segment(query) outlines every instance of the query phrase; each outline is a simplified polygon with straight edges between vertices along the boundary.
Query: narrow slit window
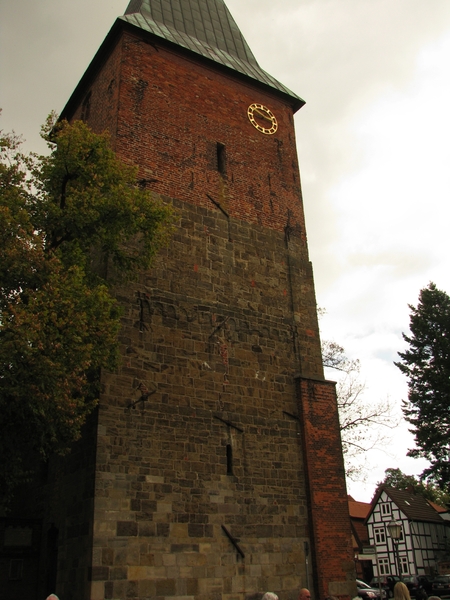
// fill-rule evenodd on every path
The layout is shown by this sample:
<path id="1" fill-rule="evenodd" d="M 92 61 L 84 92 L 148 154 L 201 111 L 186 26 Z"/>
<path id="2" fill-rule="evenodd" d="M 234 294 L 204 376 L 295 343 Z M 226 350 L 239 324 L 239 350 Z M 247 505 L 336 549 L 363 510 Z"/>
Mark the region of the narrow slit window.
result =
<path id="1" fill-rule="evenodd" d="M 222 176 L 226 176 L 226 150 L 225 145 L 221 144 L 222 143 L 217 143 L 217 168 L 219 172 Z"/>
<path id="2" fill-rule="evenodd" d="M 227 468 L 227 475 L 232 475 L 233 473 L 233 467 L 232 452 L 232 448 L 231 444 L 227 444 L 226 448 Z"/>

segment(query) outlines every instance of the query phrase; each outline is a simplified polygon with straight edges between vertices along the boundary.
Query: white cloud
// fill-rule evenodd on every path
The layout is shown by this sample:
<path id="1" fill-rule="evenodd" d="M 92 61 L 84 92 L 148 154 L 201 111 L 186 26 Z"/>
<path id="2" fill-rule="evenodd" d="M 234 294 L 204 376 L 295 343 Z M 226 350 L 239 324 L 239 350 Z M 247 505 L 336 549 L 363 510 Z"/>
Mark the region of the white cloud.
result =
<path id="1" fill-rule="evenodd" d="M 328 312 L 321 325 L 323 337 L 333 339 L 345 347 L 349 354 L 362 361 L 362 375 L 367 383 L 366 402 L 389 397 L 398 404 L 397 415 L 401 417 L 401 400 L 407 397 L 407 382 L 393 363 L 404 346 L 401 333 L 408 331 L 409 315 L 408 303 L 416 304 L 419 290 L 433 280 L 440 287 L 450 291 L 448 263 L 450 237 L 448 233 L 450 181 L 450 118 L 447 113 L 450 102 L 450 81 L 447 74 L 450 61 L 450 36 L 448 32 L 437 40 L 424 46 L 417 55 L 410 79 L 397 86 L 389 86 L 344 122 L 345 136 L 349 143 L 347 151 L 353 158 L 352 169 L 344 171 L 340 179 L 332 181 L 324 191 L 324 206 L 331 205 L 334 224 L 333 235 L 328 239 L 316 234 L 311 245 L 312 259 L 319 245 L 320 267 L 315 269 L 319 305 L 325 307 Z M 386 456 L 370 452 L 368 485 L 364 487 L 365 500 L 388 467 L 399 466 L 409 473 L 421 473 L 426 462 L 406 458 L 406 451 L 413 446 L 413 438 L 404 422 L 394 435 Z M 356 497 L 361 486 L 350 484 L 350 488 Z M 326 260 L 333 267 L 329 271 L 324 264 Z"/>

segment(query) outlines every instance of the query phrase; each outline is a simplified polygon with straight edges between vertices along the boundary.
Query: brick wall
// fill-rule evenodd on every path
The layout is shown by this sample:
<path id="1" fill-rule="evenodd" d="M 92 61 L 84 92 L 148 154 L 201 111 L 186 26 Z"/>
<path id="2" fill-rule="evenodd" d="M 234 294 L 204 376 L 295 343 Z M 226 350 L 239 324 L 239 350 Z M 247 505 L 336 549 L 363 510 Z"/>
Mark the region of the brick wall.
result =
<path id="1" fill-rule="evenodd" d="M 345 482 L 345 474 L 343 461 L 334 382 L 308 380 L 298 376 L 298 398 L 304 454 L 311 533 L 315 561 L 314 572 L 315 583 L 321 597 L 332 595 L 340 597 L 357 596 L 352 542 L 349 534 L 350 522 Z"/>
<path id="2" fill-rule="evenodd" d="M 142 176 L 155 192 L 212 209 L 211 196 L 231 215 L 250 223 L 256 223 L 283 231 L 287 224 L 300 232 L 306 247 L 306 240 L 292 110 L 288 104 L 275 95 L 228 75 L 159 44 L 149 43 L 140 37 L 128 33 L 124 35 L 85 94 L 91 93 L 89 124 L 96 130 L 110 129 L 119 154 L 127 160 L 139 164 Z M 265 104 L 275 113 L 279 126 L 275 136 L 266 136 L 252 126 L 247 116 L 247 107 L 254 102 Z M 225 146 L 226 162 L 226 176 L 222 178 L 217 169 L 217 142 Z M 77 110 L 73 116 L 82 117 L 82 103 Z"/>

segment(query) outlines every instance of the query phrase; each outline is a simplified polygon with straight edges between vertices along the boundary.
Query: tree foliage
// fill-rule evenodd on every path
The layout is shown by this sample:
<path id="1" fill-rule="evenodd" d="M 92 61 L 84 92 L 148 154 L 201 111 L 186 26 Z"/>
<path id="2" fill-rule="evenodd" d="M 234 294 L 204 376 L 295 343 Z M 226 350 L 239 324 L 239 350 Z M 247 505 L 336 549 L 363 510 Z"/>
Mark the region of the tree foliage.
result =
<path id="1" fill-rule="evenodd" d="M 110 147 L 108 135 L 95 135 L 83 122 L 57 123 L 52 115 L 42 130 L 50 151 L 48 156 L 26 155 L 21 152 L 21 140 L 14 134 L 0 132 L 0 427 L 0 502 L 5 501 L 17 483 L 25 479 L 37 456 L 44 459 L 53 453 L 65 453 L 79 436 L 82 423 L 95 406 L 98 398 L 100 369 L 114 370 L 118 364 L 117 334 L 120 326 L 120 309 L 109 287 L 111 281 L 131 277 L 149 266 L 155 253 L 168 237 L 172 220 L 171 212 L 136 185 L 137 169 L 119 161 Z"/>
<path id="2" fill-rule="evenodd" d="M 421 478 L 427 478 L 439 485 L 442 490 L 450 490 L 450 298 L 445 292 L 438 289 L 434 283 L 430 283 L 427 287 L 421 290 L 417 307 L 410 305 L 410 335 L 403 334 L 403 338 L 408 344 L 408 350 L 399 353 L 401 361 L 394 363 L 408 379 L 408 400 L 403 402 L 403 412 L 407 421 L 412 425 L 411 431 L 415 437 L 416 448 L 409 450 L 408 455 L 414 457 L 425 457 L 430 463 L 430 467 L 424 470 Z"/>
<path id="3" fill-rule="evenodd" d="M 368 403 L 364 397 L 365 384 L 360 377 L 360 361 L 348 358 L 343 347 L 333 341 L 324 341 L 322 345 L 323 367 L 331 369 L 337 374 L 337 383 L 336 390 L 343 452 L 347 477 L 354 480 L 362 479 L 365 467 L 363 457 L 366 452 L 376 447 L 381 447 L 386 440 L 386 431 L 396 426 L 397 422 L 393 415 L 393 409 L 389 400 Z"/>
<path id="4" fill-rule="evenodd" d="M 385 479 L 377 484 L 377 490 L 382 486 L 388 486 L 400 490 L 410 490 L 419 495 L 445 508 L 446 507 L 450 506 L 450 493 L 442 490 L 432 483 L 422 481 L 414 475 L 406 475 L 398 468 L 390 468 L 385 470 Z"/>

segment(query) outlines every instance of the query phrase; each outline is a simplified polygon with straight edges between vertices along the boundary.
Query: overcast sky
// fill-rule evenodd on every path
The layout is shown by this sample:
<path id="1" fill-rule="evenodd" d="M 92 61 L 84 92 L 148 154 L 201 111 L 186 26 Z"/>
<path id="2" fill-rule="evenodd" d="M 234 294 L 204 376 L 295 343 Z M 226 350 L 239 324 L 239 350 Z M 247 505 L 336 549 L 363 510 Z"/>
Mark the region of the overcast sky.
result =
<path id="1" fill-rule="evenodd" d="M 408 331 L 409 315 L 408 303 L 416 304 L 420 289 L 432 281 L 450 294 L 449 246 L 450 132 L 450 0 L 238 0 L 225 1 L 261 66 L 307 101 L 296 117 L 296 130 L 311 259 L 314 267 L 318 304 L 328 312 L 321 321 L 322 337 L 342 344 L 351 358 L 360 358 L 367 402 L 388 398 L 398 406 L 408 393 L 405 380 L 393 363 L 404 346 L 401 333 Z M 3 109 L 0 128 L 24 134 L 27 150 L 43 151 L 38 129 L 52 109 L 60 112 L 117 16 L 124 14 L 128 0 L 0 0 L 0 105 Z M 396 430 L 390 444 L 369 453 L 367 483 L 349 483 L 349 491 L 357 500 L 370 501 L 376 482 L 382 479 L 386 468 L 399 467 L 408 474 L 419 474 L 426 463 L 405 457 L 412 440 L 405 423 Z"/>

